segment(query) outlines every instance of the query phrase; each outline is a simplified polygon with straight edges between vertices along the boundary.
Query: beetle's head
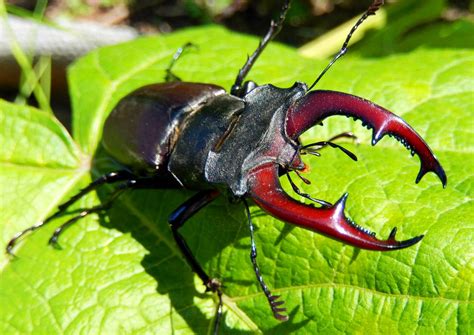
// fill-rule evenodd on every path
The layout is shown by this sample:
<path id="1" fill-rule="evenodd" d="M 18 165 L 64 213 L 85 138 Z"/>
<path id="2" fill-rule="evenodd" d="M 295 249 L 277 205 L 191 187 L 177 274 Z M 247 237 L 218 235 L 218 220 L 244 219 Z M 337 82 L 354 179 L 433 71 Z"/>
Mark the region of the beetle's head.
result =
<path id="1" fill-rule="evenodd" d="M 297 194 L 319 204 L 319 208 L 312 205 L 308 205 L 298 202 L 287 195 L 280 185 L 279 178 L 282 173 L 289 176 L 292 171 L 298 174 L 306 168 L 300 156 L 301 150 L 310 149 L 299 142 L 299 136 L 308 129 L 319 124 L 326 118 L 333 115 L 342 115 L 361 120 L 368 128 L 373 130 L 373 146 L 385 135 L 390 135 L 396 138 L 410 150 L 413 155 L 418 155 L 422 164 L 416 180 L 417 184 L 427 172 L 434 172 L 445 187 L 447 180 L 446 175 L 439 162 L 423 139 L 402 119 L 383 108 L 367 100 L 351 95 L 338 92 L 326 91 L 314 91 L 297 100 L 289 109 L 286 115 L 285 131 L 290 140 L 300 144 L 289 163 L 283 169 L 274 163 L 264 163 L 254 168 L 249 174 L 249 194 L 259 206 L 274 216 L 285 221 L 313 230 L 360 248 L 376 250 L 392 250 L 408 247 L 420 241 L 423 236 L 419 236 L 405 241 L 399 241 L 395 239 L 396 227 L 392 231 L 387 240 L 379 240 L 374 233 L 354 223 L 345 215 L 344 211 L 347 194 L 345 194 L 333 205 L 325 201 L 316 199 L 298 189 L 292 182 L 290 177 L 290 183 Z M 341 148 L 347 154 L 355 160 L 354 155 L 331 141 L 314 143 L 320 146 L 329 145 Z"/>

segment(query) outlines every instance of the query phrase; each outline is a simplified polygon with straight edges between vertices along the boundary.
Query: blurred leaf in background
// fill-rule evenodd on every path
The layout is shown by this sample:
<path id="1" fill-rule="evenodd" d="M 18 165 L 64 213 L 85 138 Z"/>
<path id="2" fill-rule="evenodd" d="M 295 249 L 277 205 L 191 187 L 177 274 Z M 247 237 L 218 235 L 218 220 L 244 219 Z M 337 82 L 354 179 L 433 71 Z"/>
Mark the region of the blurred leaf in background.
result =
<path id="1" fill-rule="evenodd" d="M 365 56 L 383 56 L 401 52 L 406 52 L 418 48 L 474 48 L 474 22 L 472 14 L 463 16 L 459 10 L 448 7 L 448 2 L 444 0 L 433 0 L 420 2 L 415 0 L 404 0 L 387 8 L 387 26 L 367 37 L 357 48 L 357 52 Z"/>

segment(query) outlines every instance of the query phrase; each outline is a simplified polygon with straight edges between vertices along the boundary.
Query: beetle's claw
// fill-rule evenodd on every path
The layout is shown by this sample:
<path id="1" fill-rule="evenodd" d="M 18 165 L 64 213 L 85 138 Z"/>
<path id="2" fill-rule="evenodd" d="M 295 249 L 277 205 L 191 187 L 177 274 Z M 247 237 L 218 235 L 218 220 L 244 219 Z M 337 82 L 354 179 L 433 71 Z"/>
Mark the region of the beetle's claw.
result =
<path id="1" fill-rule="evenodd" d="M 53 248 L 58 250 L 62 250 L 62 248 L 59 243 L 58 241 L 58 237 L 59 235 L 55 233 L 51 237 L 48 241 L 48 244 L 52 246 Z"/>

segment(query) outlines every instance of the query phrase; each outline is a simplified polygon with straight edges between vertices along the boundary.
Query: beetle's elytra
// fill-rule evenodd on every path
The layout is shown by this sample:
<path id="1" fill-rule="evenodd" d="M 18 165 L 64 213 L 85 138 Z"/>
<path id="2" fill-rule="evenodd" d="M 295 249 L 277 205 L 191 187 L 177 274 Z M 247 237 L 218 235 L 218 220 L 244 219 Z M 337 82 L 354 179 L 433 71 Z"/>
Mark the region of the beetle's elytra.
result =
<path id="1" fill-rule="evenodd" d="M 60 234 L 70 225 L 86 215 L 106 209 L 124 190 L 142 188 L 184 188 L 198 191 L 195 195 L 174 211 L 168 219 L 175 240 L 191 268 L 202 280 L 207 290 L 217 292 L 219 299 L 215 321 L 215 333 L 218 329 L 222 313 L 222 288 L 220 282 L 207 274 L 193 255 L 179 229 L 190 217 L 221 194 L 245 203 L 251 235 L 251 258 L 257 278 L 268 300 L 275 318 L 286 321 L 285 309 L 278 297 L 271 294 L 262 277 L 256 261 L 256 250 L 252 224 L 246 198 L 252 199 L 257 205 L 276 218 L 320 233 L 359 248 L 382 251 L 406 248 L 420 241 L 423 235 L 403 241 L 397 241 L 395 227 L 386 240 L 378 239 L 375 234 L 349 220 L 344 213 L 347 193 L 334 204 L 314 198 L 298 189 L 291 179 L 291 171 L 304 180 L 298 173 L 306 169 L 300 154 L 318 154 L 317 150 L 327 145 L 340 149 L 354 159 L 354 155 L 332 141 L 335 137 L 354 136 L 346 132 L 326 141 L 302 145 L 299 136 L 331 115 L 343 115 L 361 120 L 373 131 L 372 145 L 388 134 L 395 137 L 420 158 L 421 166 L 416 182 L 420 181 L 425 173 L 434 172 L 445 186 L 448 179 L 439 162 L 423 139 L 404 121 L 384 108 L 362 98 L 335 91 L 311 90 L 334 62 L 346 52 L 348 43 L 354 31 L 369 16 L 374 14 L 384 1 L 375 0 L 349 33 L 340 51 L 310 87 L 298 82 L 289 88 L 279 88 L 269 84 L 260 86 L 244 79 L 267 44 L 279 32 L 289 6 L 289 0 L 285 0 L 279 19 L 271 24 L 268 32 L 239 72 L 229 94 L 218 85 L 183 82 L 171 73 L 172 66 L 183 50 L 177 52 L 167 72 L 167 81 L 139 88 L 122 99 L 105 120 L 102 144 L 108 154 L 124 168 L 119 171 L 113 171 L 99 178 L 59 207 L 58 211 L 43 221 L 17 234 L 8 244 L 7 252 L 11 254 L 16 243 L 25 233 L 36 230 L 60 215 L 72 204 L 86 194 L 105 184 L 115 184 L 115 190 L 102 205 L 86 210 L 58 228 L 50 239 L 50 243 L 56 243 Z M 289 196 L 281 189 L 279 177 L 287 175 L 295 192 L 314 202 L 317 206 L 300 203 Z"/>

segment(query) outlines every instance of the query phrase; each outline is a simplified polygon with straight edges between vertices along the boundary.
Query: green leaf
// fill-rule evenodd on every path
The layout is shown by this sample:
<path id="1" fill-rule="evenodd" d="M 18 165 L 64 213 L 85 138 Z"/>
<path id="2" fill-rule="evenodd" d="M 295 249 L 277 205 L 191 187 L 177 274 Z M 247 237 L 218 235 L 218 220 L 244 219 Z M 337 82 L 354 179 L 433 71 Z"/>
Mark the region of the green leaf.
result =
<path id="1" fill-rule="evenodd" d="M 387 333 L 397 329 L 399 333 L 468 333 L 472 328 L 473 246 L 473 101 L 474 55 L 470 50 L 419 50 L 407 55 L 368 60 L 346 58 L 339 62 L 319 84 L 319 88 L 338 90 L 363 96 L 403 116 L 428 142 L 442 163 L 448 175 L 448 187 L 444 190 L 433 174 L 428 175 L 417 185 L 413 184 L 420 163 L 393 139 L 385 138 L 375 148 L 369 145 L 370 132 L 351 120 L 336 117 L 310 130 L 305 139 L 323 140 L 343 131 L 355 131 L 362 144 L 342 143 L 360 158 L 355 163 L 339 151 L 328 148 L 321 151 L 322 157 L 306 160 L 311 167 L 311 186 L 300 184 L 305 191 L 319 198 L 334 202 L 347 190 L 349 194 L 347 213 L 358 223 L 386 237 L 392 227 L 398 226 L 400 239 L 425 234 L 421 243 L 407 249 L 387 253 L 359 250 L 322 236 L 275 220 L 252 205 L 261 270 L 273 293 L 282 295 L 291 318 L 285 324 L 274 320 L 265 298 L 256 281 L 249 258 L 250 240 L 243 206 L 220 199 L 199 213 L 181 229 L 196 257 L 210 275 L 220 278 L 224 284 L 225 319 L 221 333 L 230 334 L 262 332 L 324 334 L 341 332 L 360 333 Z M 51 233 L 70 216 L 58 219 L 21 242 L 16 249 L 16 260 L 2 255 L 0 285 L 0 333 L 58 334 L 63 333 L 211 333 L 216 303 L 214 294 L 204 292 L 204 287 L 186 264 L 172 238 L 167 223 L 167 216 L 193 193 L 179 190 L 140 190 L 124 194 L 107 214 L 92 215 L 80 221 L 60 236 L 61 251 L 46 246 Z M 138 87 L 163 80 L 164 72 L 175 50 L 190 40 L 199 47 L 190 51 L 176 64 L 175 73 L 186 81 L 212 82 L 229 88 L 245 58 L 256 47 L 257 39 L 230 33 L 220 28 L 208 27 L 184 31 L 165 37 L 143 39 L 98 50 L 79 60 L 70 70 L 74 115 L 74 136 L 81 152 L 57 122 L 41 112 L 4 103 L 0 104 L 0 141 L 2 145 L 0 177 L 2 196 L 0 204 L 2 240 L 4 246 L 14 233 L 44 219 L 57 206 L 106 170 L 111 161 L 98 149 L 102 125 L 109 112 L 121 97 Z M 311 82 L 326 63 L 301 59 L 293 49 L 274 44 L 262 55 L 248 79 L 288 88 L 295 80 Z M 106 198 L 111 189 L 106 187 L 101 192 L 82 198 L 73 209 L 93 206 Z"/>

